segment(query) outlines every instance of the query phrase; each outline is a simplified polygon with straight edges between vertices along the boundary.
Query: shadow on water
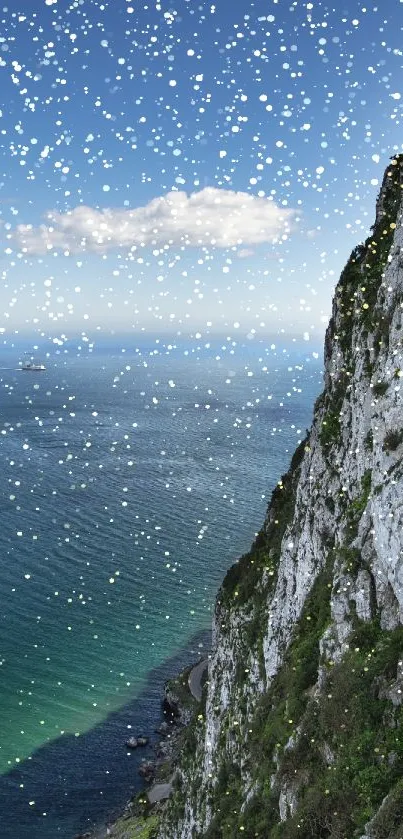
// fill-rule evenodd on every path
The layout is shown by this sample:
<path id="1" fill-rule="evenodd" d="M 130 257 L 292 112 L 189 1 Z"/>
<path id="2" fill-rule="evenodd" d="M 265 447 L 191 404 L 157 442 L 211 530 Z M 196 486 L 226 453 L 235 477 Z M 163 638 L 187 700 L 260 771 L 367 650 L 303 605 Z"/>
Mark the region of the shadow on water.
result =
<path id="1" fill-rule="evenodd" d="M 190 663 L 196 660 L 210 648 L 211 636 L 210 631 L 202 631 L 192 638 L 184 648 L 151 672 L 140 696 L 119 710 L 110 714 L 105 720 L 80 737 L 65 735 L 39 749 L 28 759 L 0 779 L 0 811 L 1 839 L 71 839 L 76 834 L 103 824 L 123 807 L 130 796 L 142 788 L 143 784 L 137 770 L 142 757 L 153 757 L 152 745 L 161 739 L 154 732 L 162 717 L 161 703 L 164 682 Z M 150 736 L 150 746 L 130 753 L 125 747 L 126 737 L 141 733 Z"/>

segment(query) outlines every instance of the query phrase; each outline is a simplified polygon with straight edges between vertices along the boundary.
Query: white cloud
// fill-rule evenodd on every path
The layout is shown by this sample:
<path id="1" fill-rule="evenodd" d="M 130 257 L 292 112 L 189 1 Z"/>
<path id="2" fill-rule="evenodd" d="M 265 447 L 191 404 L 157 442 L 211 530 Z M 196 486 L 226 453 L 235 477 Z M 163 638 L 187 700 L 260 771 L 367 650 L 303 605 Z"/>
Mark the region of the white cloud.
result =
<path id="1" fill-rule="evenodd" d="M 247 258 L 253 255 L 254 254 L 254 250 L 250 248 L 241 248 L 237 253 L 238 258 L 242 259 Z"/>
<path id="2" fill-rule="evenodd" d="M 107 209 L 99 210 L 81 205 L 66 213 L 48 212 L 45 223 L 36 227 L 31 225 L 18 225 L 13 232 L 12 237 L 22 251 L 29 254 L 40 254 L 55 250 L 73 253 L 89 251 L 102 253 L 115 248 L 134 249 L 140 245 L 159 247 L 166 244 L 193 246 L 207 245 L 223 248 L 273 242 L 290 230 L 295 210 L 280 208 L 271 200 L 254 196 L 247 193 L 215 188 L 207 188 L 189 195 L 182 191 L 173 191 L 164 196 L 153 199 L 147 205 L 132 210 L 124 209 Z"/>

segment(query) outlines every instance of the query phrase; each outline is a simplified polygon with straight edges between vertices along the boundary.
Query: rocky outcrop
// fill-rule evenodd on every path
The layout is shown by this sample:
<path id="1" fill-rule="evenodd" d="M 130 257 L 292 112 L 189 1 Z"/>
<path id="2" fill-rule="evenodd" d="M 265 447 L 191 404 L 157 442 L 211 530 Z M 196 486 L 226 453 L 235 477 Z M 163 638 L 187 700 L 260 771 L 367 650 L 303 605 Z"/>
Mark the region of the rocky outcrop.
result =
<path id="1" fill-rule="evenodd" d="M 376 207 L 376 222 L 366 242 L 354 249 L 337 285 L 330 324 L 326 333 L 324 391 L 316 402 L 311 430 L 294 454 L 289 471 L 275 487 L 264 525 L 249 553 L 229 570 L 218 595 L 213 622 L 213 651 L 209 667 L 207 692 L 190 724 L 177 772 L 178 783 L 160 824 L 158 839 L 230 839 L 234 836 L 297 839 L 312 837 L 387 839 L 398 835 L 397 813 L 403 766 L 403 723 L 401 673 L 403 650 L 403 442 L 402 377 L 403 296 L 402 155 L 388 165 Z"/>
<path id="2" fill-rule="evenodd" d="M 167 723 L 182 726 L 187 726 L 190 722 L 193 716 L 196 705 L 196 700 L 191 691 L 189 681 L 195 666 L 191 665 L 184 669 L 176 678 L 168 680 L 164 686 L 163 709 L 164 716 Z"/>

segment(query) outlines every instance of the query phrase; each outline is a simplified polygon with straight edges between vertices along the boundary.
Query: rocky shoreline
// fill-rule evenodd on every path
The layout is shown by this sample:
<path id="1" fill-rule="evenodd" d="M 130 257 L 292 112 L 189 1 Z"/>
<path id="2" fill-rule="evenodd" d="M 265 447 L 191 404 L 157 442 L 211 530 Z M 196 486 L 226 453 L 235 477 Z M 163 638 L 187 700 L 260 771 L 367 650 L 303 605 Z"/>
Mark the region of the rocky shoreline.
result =
<path id="1" fill-rule="evenodd" d="M 113 839 L 130 839 L 134 831 L 137 839 L 151 839 L 159 819 L 158 814 L 164 805 L 164 801 L 171 795 L 175 781 L 177 759 L 179 754 L 184 731 L 191 721 L 199 705 L 201 697 L 201 685 L 207 674 L 208 659 L 205 657 L 187 667 L 176 677 L 165 682 L 162 700 L 162 719 L 160 725 L 153 731 L 162 738 L 155 744 L 150 744 L 150 737 L 143 734 L 131 736 L 126 742 L 126 748 L 132 750 L 147 747 L 155 752 L 151 759 L 147 756 L 142 759 L 138 771 L 145 783 L 144 789 L 128 801 L 119 817 L 99 828 L 75 835 L 74 839 L 104 839 L 109 836 Z"/>

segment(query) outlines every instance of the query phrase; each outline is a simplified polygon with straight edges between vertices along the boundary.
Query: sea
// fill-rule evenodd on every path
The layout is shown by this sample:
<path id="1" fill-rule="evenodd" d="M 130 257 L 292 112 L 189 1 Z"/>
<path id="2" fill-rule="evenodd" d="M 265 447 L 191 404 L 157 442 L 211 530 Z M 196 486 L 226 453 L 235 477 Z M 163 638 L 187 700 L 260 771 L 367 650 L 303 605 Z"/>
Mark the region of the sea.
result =
<path id="1" fill-rule="evenodd" d="M 227 569 L 247 550 L 263 521 L 269 497 L 311 421 L 314 400 L 322 388 L 322 349 L 302 339 L 275 336 L 262 340 L 215 338 L 207 342 L 166 337 L 97 336 L 96 340 L 46 342 L 38 350 L 47 370 L 36 373 L 18 369 L 27 341 L 4 345 L 0 357 L 0 828 L 1 839 L 66 839 L 104 823 L 143 785 L 137 770 L 142 756 L 152 756 L 151 746 L 157 741 L 164 681 L 185 665 L 208 654 L 214 598 Z M 124 747 L 129 735 L 150 735 L 152 745 L 140 755 Z"/>

